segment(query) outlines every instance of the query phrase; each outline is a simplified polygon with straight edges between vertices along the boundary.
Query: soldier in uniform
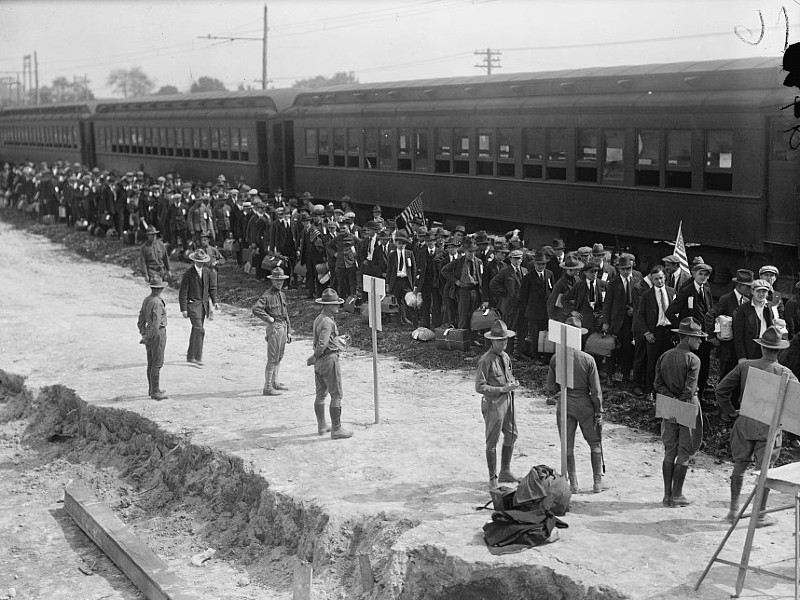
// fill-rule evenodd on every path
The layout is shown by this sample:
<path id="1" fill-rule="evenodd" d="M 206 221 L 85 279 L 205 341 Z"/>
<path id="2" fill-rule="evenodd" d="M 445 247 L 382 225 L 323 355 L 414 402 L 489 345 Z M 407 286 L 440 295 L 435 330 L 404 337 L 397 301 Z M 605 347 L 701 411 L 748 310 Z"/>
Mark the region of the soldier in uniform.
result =
<path id="1" fill-rule="evenodd" d="M 171 277 L 168 253 L 166 247 L 161 240 L 157 239 L 158 230 L 151 225 L 147 230 L 147 238 L 141 247 L 140 261 L 146 280 L 150 281 L 153 276 L 158 276 L 162 279 L 167 280 Z"/>
<path id="2" fill-rule="evenodd" d="M 519 382 L 513 377 L 511 359 L 505 351 L 509 339 L 517 334 L 508 328 L 502 320 L 497 320 L 489 331 L 484 334 L 485 338 L 491 341 L 491 347 L 478 361 L 475 385 L 476 392 L 482 395 L 481 410 L 485 423 L 485 452 L 489 476 L 490 489 L 498 488 L 498 483 L 515 483 L 520 480 L 509 469 L 517 436 L 513 392 L 519 386 Z M 503 443 L 501 453 L 501 469 L 498 479 L 496 447 L 502 431 Z"/>
<path id="3" fill-rule="evenodd" d="M 322 435 L 330 430 L 332 439 L 344 439 L 352 437 L 353 432 L 344 428 L 341 424 L 341 403 L 343 394 L 339 361 L 339 352 L 350 341 L 348 336 L 339 336 L 338 328 L 333 318 L 338 312 L 343 301 L 333 288 L 328 288 L 314 301 L 323 307 L 313 324 L 313 353 L 306 362 L 314 367 L 316 391 L 314 408 L 318 426 L 318 434 Z M 330 427 L 325 420 L 325 398 L 329 393 L 331 398 L 329 410 L 331 421 Z"/>
<path id="4" fill-rule="evenodd" d="M 149 388 L 148 396 L 157 401 L 168 399 L 166 391 L 160 388 L 160 371 L 163 365 L 166 340 L 167 317 L 165 303 L 161 295 L 163 288 L 168 285 L 155 273 L 149 283 L 152 293 L 144 299 L 140 311 L 138 321 L 138 327 L 141 338 L 140 343 L 145 345 L 147 353 L 147 372 Z"/>
<path id="5" fill-rule="evenodd" d="M 271 283 L 270 287 L 265 291 L 253 307 L 252 312 L 255 316 L 266 322 L 267 360 L 265 371 L 265 382 L 262 392 L 264 396 L 278 395 L 289 387 L 279 382 L 280 364 L 284 355 L 285 345 L 292 342 L 291 331 L 291 326 L 288 312 L 286 296 L 282 289 L 285 282 L 288 278 L 281 267 L 275 267 L 268 277 Z"/>

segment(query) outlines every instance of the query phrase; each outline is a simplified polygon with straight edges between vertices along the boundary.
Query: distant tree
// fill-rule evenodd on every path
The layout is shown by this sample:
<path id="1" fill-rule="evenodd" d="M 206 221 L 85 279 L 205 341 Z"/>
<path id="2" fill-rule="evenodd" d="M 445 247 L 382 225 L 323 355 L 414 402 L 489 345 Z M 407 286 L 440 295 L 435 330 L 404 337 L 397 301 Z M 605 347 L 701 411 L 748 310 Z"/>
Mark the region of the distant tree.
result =
<path id="1" fill-rule="evenodd" d="M 214 78 L 204 76 L 199 78 L 196 82 L 193 82 L 190 89 L 190 93 L 220 91 L 227 91 L 227 90 L 223 82 Z"/>
<path id="2" fill-rule="evenodd" d="M 331 77 L 327 77 L 320 75 L 314 77 L 295 81 L 292 87 L 297 88 L 317 88 L 332 85 L 344 84 L 359 83 L 357 78 L 353 72 L 338 72 Z"/>
<path id="3" fill-rule="evenodd" d="M 237 91 L 241 91 L 252 90 L 254 89 L 252 85 L 250 84 L 246 84 L 242 82 L 240 82 L 237 86 Z"/>
<path id="4" fill-rule="evenodd" d="M 107 81 L 107 85 L 112 86 L 115 92 L 122 94 L 124 98 L 143 96 L 150 94 L 155 86 L 154 82 L 144 73 L 140 67 L 133 67 L 130 69 L 116 69 L 109 74 Z"/>
<path id="5" fill-rule="evenodd" d="M 88 79 L 76 79 L 69 81 L 65 76 L 60 76 L 54 79 L 51 86 L 41 86 L 39 89 L 39 100 L 40 104 L 45 104 L 75 102 L 90 100 L 94 99 L 94 95 L 88 87 L 89 82 Z M 29 101 L 36 102 L 36 91 L 31 89 Z"/>
<path id="6" fill-rule="evenodd" d="M 161 87 L 158 91 L 155 92 L 155 95 L 167 95 L 178 94 L 179 92 L 176 86 L 170 85 L 166 85 Z"/>

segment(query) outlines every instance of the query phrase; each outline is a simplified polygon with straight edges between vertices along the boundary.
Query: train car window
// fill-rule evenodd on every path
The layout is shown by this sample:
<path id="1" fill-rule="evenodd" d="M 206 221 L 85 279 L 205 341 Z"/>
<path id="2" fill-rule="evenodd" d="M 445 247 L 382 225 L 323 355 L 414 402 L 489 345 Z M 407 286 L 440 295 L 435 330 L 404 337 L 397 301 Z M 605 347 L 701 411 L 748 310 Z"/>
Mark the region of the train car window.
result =
<path id="1" fill-rule="evenodd" d="M 317 152 L 317 133 L 316 129 L 310 128 L 305 128 L 305 142 L 304 155 L 309 158 L 315 157 Z"/>
<path id="2" fill-rule="evenodd" d="M 118 128 L 114 127 L 109 129 L 111 130 L 111 153 L 117 153 L 118 139 L 119 134 L 118 132 Z"/>
<path id="3" fill-rule="evenodd" d="M 394 167 L 392 157 L 393 151 L 393 130 L 389 129 L 381 129 L 379 133 L 379 144 L 378 167 L 380 169 L 391 169 Z"/>
<path id="4" fill-rule="evenodd" d="M 800 132 L 793 130 L 796 124 L 793 120 L 786 118 L 771 119 L 770 156 L 771 161 L 792 161 L 797 159 L 800 154 L 796 148 L 800 148 Z"/>
<path id="5" fill-rule="evenodd" d="M 415 150 L 414 165 L 414 170 L 418 172 L 429 172 L 430 170 L 428 130 L 424 129 L 420 129 L 414 131 L 414 146 Z"/>
<path id="6" fill-rule="evenodd" d="M 231 160 L 237 161 L 240 160 L 239 147 L 239 130 L 236 128 L 230 130 L 231 140 Z"/>
<path id="7" fill-rule="evenodd" d="M 597 183 L 597 179 L 598 133 L 596 129 L 579 129 L 578 134 L 577 159 L 576 172 L 576 181 Z"/>
<path id="8" fill-rule="evenodd" d="M 224 128 L 219 130 L 220 138 L 220 158 L 223 160 L 229 160 L 230 129 Z"/>
<path id="9" fill-rule="evenodd" d="M 370 169 L 376 168 L 377 164 L 378 146 L 378 130 L 373 128 L 365 129 L 364 149 L 365 147 L 363 168 Z"/>
<path id="10" fill-rule="evenodd" d="M 200 133 L 198 129 L 192 127 L 191 131 L 190 136 L 192 152 L 192 158 L 201 158 L 200 137 Z"/>
<path id="11" fill-rule="evenodd" d="M 140 137 L 137 137 L 137 144 L 139 153 L 150 155 L 153 153 L 153 129 L 149 127 L 142 128 L 137 128 L 137 132 Z"/>
<path id="12" fill-rule="evenodd" d="M 159 150 L 159 155 L 163 156 L 167 156 L 167 128 L 158 128 Z"/>
<path id="13" fill-rule="evenodd" d="M 494 176 L 494 165 L 493 161 L 494 153 L 493 142 L 494 138 L 494 134 L 493 130 L 487 129 L 479 129 L 477 135 L 477 144 L 478 160 L 476 166 L 476 174 L 486 176 Z"/>
<path id="14" fill-rule="evenodd" d="M 540 179 L 543 175 L 543 157 L 545 145 L 545 136 L 544 129 L 538 128 L 529 128 L 524 130 L 523 145 L 524 143 L 523 156 L 523 177 Z"/>
<path id="15" fill-rule="evenodd" d="M 397 169 L 403 171 L 408 171 L 412 170 L 411 145 L 411 136 L 412 134 L 410 129 L 400 129 L 398 132 L 398 150 Z"/>
<path id="16" fill-rule="evenodd" d="M 733 139 L 733 133 L 729 131 L 707 131 L 706 136 L 704 186 L 706 190 L 732 191 Z"/>
<path id="17" fill-rule="evenodd" d="M 176 138 L 176 130 L 173 128 L 168 128 L 166 132 L 167 134 L 167 139 L 166 143 L 167 147 L 167 156 L 175 156 Z"/>
<path id="18" fill-rule="evenodd" d="M 130 127 L 123 127 L 124 135 L 124 139 L 125 143 L 123 148 L 123 152 L 127 154 L 131 153 L 131 148 L 132 138 L 135 138 L 135 134 Z"/>
<path id="19" fill-rule="evenodd" d="M 333 131 L 333 152 L 334 156 L 333 161 L 333 166 L 340 167 L 345 167 L 345 136 L 346 134 L 345 129 L 339 128 L 335 128 Z"/>
<path id="20" fill-rule="evenodd" d="M 691 164 L 692 162 L 691 149 L 691 140 L 692 132 L 689 130 L 669 130 L 667 134 L 666 186 L 676 188 L 692 188 Z"/>
<path id="21" fill-rule="evenodd" d="M 329 137 L 330 135 L 329 130 L 325 128 L 320 128 L 318 138 L 319 138 L 318 159 L 317 161 L 319 166 L 330 166 L 330 144 Z"/>
<path id="22" fill-rule="evenodd" d="M 603 130 L 604 159 L 603 170 L 603 182 L 619 182 L 624 181 L 625 162 L 624 164 L 625 130 Z"/>
<path id="23" fill-rule="evenodd" d="M 248 131 L 243 128 L 240 132 L 240 136 L 239 140 L 240 144 L 240 154 L 239 156 L 240 160 L 245 162 L 249 161 L 249 144 Z"/>
<path id="24" fill-rule="evenodd" d="M 209 129 L 204 127 L 199 129 L 200 135 L 200 144 L 201 158 L 205 159 L 209 159 L 209 148 L 210 144 L 209 137 Z"/>
<path id="25" fill-rule="evenodd" d="M 211 136 L 210 140 L 211 144 L 211 152 L 210 157 L 215 160 L 219 160 L 219 131 L 217 128 L 213 128 L 210 130 Z"/>
<path id="26" fill-rule="evenodd" d="M 176 157 L 183 157 L 183 128 L 175 128 L 174 153 Z"/>
<path id="27" fill-rule="evenodd" d="M 515 129 L 500 128 L 502 129 L 498 129 L 498 157 L 501 159 L 511 159 L 515 158 L 515 150 L 514 145 L 515 133 Z"/>
<path id="28" fill-rule="evenodd" d="M 452 173 L 452 147 L 453 131 L 449 128 L 437 128 L 435 132 L 436 138 L 435 145 L 436 149 L 435 168 L 436 173 Z"/>
<path id="29" fill-rule="evenodd" d="M 547 130 L 547 155 L 546 178 L 552 180 L 566 180 L 567 176 L 566 162 L 567 158 L 567 133 L 566 129 L 560 128 L 552 128 Z"/>
<path id="30" fill-rule="evenodd" d="M 454 129 L 454 154 L 453 173 L 458 174 L 470 174 L 470 168 L 471 132 L 469 129 Z"/>
<path id="31" fill-rule="evenodd" d="M 661 143 L 659 130 L 647 129 L 637 131 L 637 136 L 636 140 L 637 148 L 636 181 L 636 186 L 648 186 L 659 187 L 661 183 L 660 178 L 660 167 L 661 163 L 660 156 Z"/>
<path id="32" fill-rule="evenodd" d="M 347 128 L 347 161 L 346 166 L 352 168 L 358 168 L 359 166 L 361 148 L 362 144 L 363 132 L 362 128 Z"/>

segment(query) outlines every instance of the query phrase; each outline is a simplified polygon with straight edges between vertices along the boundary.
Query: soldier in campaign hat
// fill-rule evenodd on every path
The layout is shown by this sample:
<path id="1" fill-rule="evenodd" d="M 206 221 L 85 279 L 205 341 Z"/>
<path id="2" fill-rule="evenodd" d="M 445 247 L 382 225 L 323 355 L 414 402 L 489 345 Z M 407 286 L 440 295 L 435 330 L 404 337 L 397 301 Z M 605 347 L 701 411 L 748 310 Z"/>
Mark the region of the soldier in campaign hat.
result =
<path id="1" fill-rule="evenodd" d="M 153 274 L 149 281 L 151 292 L 143 301 L 140 311 L 137 324 L 141 338 L 140 343 L 146 346 L 147 358 L 147 375 L 149 387 L 148 395 L 153 399 L 158 401 L 168 399 L 166 391 L 160 388 L 160 372 L 163 365 L 166 340 L 167 317 L 165 303 L 160 294 L 167 285 L 158 274 Z"/>
<path id="2" fill-rule="evenodd" d="M 157 275 L 163 279 L 169 279 L 171 275 L 170 270 L 169 258 L 167 249 L 163 242 L 157 238 L 159 231 L 153 226 L 149 226 L 146 231 L 146 239 L 143 243 L 140 250 L 140 264 L 145 276 L 146 280 L 150 280 L 153 275 Z"/>
<path id="3" fill-rule="evenodd" d="M 285 281 L 289 279 L 281 267 L 277 265 L 268 277 L 270 281 L 270 286 L 261 296 L 252 309 L 252 313 L 266 323 L 267 359 L 265 370 L 265 382 L 262 393 L 266 396 L 278 395 L 289 388 L 280 382 L 280 364 L 284 355 L 285 345 L 292 342 L 290 318 L 288 312 L 288 303 L 283 288 Z"/>

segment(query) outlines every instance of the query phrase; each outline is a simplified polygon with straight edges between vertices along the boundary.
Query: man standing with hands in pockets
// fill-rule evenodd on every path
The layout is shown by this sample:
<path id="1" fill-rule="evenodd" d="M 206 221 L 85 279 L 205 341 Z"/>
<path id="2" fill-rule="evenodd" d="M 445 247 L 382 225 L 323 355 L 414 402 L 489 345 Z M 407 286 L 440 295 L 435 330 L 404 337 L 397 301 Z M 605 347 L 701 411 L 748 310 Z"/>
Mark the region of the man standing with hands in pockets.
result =
<path id="1" fill-rule="evenodd" d="M 498 320 L 484 336 L 491 341 L 492 347 L 479 359 L 475 386 L 478 393 L 482 394 L 481 411 L 485 421 L 486 446 L 485 450 L 489 476 L 490 489 L 498 488 L 498 476 L 496 470 L 496 446 L 502 431 L 503 441 L 499 479 L 499 483 L 515 483 L 520 480 L 510 472 L 510 464 L 517 433 L 514 410 L 513 392 L 520 384 L 513 376 L 510 356 L 505 351 L 509 339 L 517 334 L 508 328 L 502 320 Z"/>
<path id="2" fill-rule="evenodd" d="M 288 313 L 286 296 L 282 290 L 285 280 L 289 279 L 281 267 L 275 267 L 268 277 L 271 283 L 270 287 L 265 291 L 256 303 L 252 310 L 253 315 L 266 322 L 267 362 L 265 369 L 265 384 L 262 392 L 264 396 L 280 395 L 282 390 L 288 390 L 288 387 L 279 382 L 280 363 L 283 358 L 286 344 L 291 342 L 291 327 Z"/>

